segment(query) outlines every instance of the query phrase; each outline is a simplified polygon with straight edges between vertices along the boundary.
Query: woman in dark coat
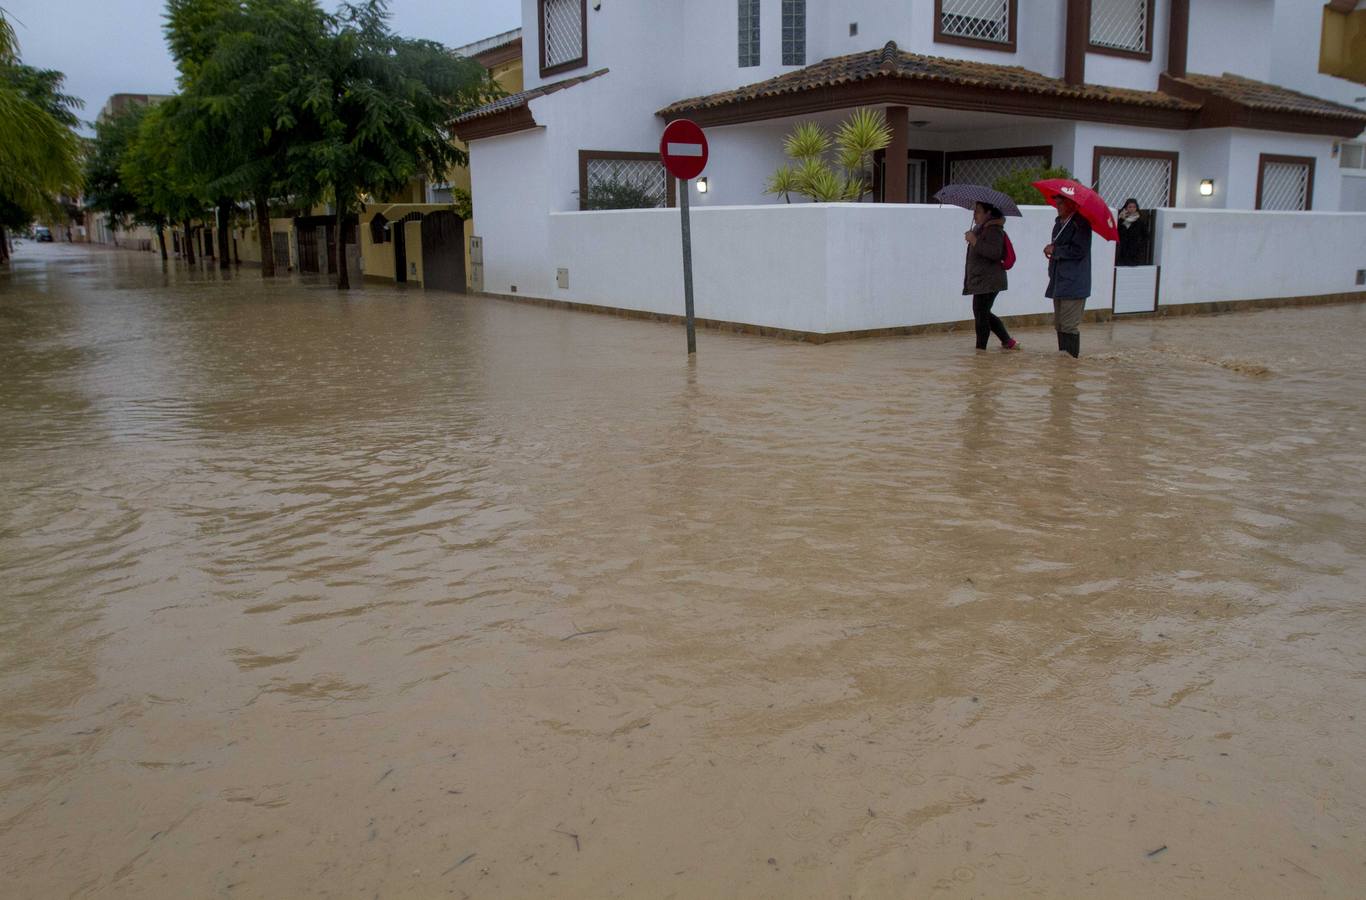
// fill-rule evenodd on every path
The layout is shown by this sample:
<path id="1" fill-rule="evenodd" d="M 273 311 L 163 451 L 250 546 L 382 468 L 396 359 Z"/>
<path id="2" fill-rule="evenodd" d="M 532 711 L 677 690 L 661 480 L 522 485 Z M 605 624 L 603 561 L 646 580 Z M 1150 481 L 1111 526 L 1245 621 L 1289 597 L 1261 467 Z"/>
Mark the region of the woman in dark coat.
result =
<path id="1" fill-rule="evenodd" d="M 1124 204 L 1117 215 L 1119 237 L 1116 259 L 1116 266 L 1137 266 L 1146 265 L 1148 261 L 1148 228 L 1141 216 L 1137 200 L 1130 197 Z"/>
<path id="2" fill-rule="evenodd" d="M 1059 196 L 1054 199 L 1058 213 L 1052 232 L 1052 240 L 1044 249 L 1044 255 L 1049 261 L 1049 282 L 1045 296 L 1053 299 L 1059 350 L 1066 352 L 1075 358 L 1079 356 L 1080 343 L 1079 326 L 1083 317 L 1086 300 L 1091 292 L 1091 227 L 1070 198 Z"/>
<path id="3" fill-rule="evenodd" d="M 1007 289 L 1007 273 L 1002 264 L 1005 254 L 1004 216 L 999 209 L 979 202 L 974 206 L 974 226 L 965 235 L 967 249 L 963 295 L 972 295 L 977 349 L 986 351 L 991 333 L 996 335 L 1006 350 L 1018 348 L 1018 342 L 1011 338 L 1001 319 L 992 313 L 992 306 L 999 293 Z"/>

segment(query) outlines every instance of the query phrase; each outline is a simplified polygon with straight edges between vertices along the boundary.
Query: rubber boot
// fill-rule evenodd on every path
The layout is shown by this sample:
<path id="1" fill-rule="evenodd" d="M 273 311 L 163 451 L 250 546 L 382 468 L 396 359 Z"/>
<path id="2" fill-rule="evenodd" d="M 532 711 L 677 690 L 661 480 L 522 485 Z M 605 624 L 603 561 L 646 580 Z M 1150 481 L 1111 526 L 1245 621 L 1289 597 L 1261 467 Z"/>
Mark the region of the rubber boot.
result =
<path id="1" fill-rule="evenodd" d="M 1080 333 L 1072 333 L 1065 335 L 1067 343 L 1066 351 L 1074 358 L 1079 358 L 1080 346 Z"/>
<path id="2" fill-rule="evenodd" d="M 1067 336 L 1064 332 L 1058 331 L 1057 333 L 1058 349 L 1061 352 L 1068 352 L 1068 345 Z"/>

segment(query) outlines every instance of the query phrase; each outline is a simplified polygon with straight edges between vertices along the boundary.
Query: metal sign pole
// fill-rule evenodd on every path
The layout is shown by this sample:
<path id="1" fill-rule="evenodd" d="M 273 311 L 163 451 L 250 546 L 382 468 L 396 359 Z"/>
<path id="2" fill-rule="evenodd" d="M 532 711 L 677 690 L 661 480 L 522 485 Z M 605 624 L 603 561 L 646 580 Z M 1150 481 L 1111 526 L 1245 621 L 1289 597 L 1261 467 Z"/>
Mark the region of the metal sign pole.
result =
<path id="1" fill-rule="evenodd" d="M 684 275 L 687 344 L 689 356 L 696 353 L 692 259 L 689 205 L 689 179 L 679 179 L 680 201 L 682 229 L 682 244 Z"/>

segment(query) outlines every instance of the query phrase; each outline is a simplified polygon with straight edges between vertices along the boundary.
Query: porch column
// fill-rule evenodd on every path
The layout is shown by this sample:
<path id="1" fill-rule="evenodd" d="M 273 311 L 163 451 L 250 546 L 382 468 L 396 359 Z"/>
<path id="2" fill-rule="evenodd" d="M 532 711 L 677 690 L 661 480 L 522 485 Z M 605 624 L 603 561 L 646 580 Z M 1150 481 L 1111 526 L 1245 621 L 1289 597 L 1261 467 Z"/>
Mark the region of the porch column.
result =
<path id="1" fill-rule="evenodd" d="M 1180 78 L 1187 74 L 1187 66 L 1190 4 L 1188 0 L 1172 0 L 1171 6 L 1167 65 L 1166 72 L 1173 77 Z"/>
<path id="2" fill-rule="evenodd" d="M 1086 50 L 1089 42 L 1089 0 L 1068 0 L 1066 18 L 1065 57 L 1064 80 L 1068 85 L 1081 85 L 1085 83 Z"/>
<path id="3" fill-rule="evenodd" d="M 909 198 L 907 165 L 909 142 L 908 108 L 903 106 L 888 106 L 886 110 L 886 118 L 891 131 L 891 139 L 885 155 L 884 174 L 884 202 L 895 203 L 907 203 Z"/>

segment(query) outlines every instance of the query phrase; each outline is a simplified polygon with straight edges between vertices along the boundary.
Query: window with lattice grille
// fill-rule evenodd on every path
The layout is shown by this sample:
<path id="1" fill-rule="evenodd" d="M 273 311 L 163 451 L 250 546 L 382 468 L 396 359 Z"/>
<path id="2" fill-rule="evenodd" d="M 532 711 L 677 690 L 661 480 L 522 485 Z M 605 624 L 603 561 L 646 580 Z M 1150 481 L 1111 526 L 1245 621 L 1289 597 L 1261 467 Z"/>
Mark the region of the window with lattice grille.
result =
<path id="1" fill-rule="evenodd" d="M 738 63 L 740 67 L 753 67 L 760 65 L 760 0 L 738 0 Z"/>
<path id="2" fill-rule="evenodd" d="M 587 60 L 586 37 L 586 0 L 540 0 L 541 42 L 541 64 L 542 76 L 586 65 Z"/>
<path id="3" fill-rule="evenodd" d="M 1177 163 L 1177 155 L 1168 153 L 1114 150 L 1098 147 L 1095 162 L 1097 190 L 1110 207 L 1117 209 L 1128 199 L 1136 199 L 1141 209 L 1155 209 L 1172 206 Z"/>
<path id="4" fill-rule="evenodd" d="M 580 151 L 580 209 L 595 210 L 671 207 L 673 198 L 672 181 L 656 153 L 646 153 L 595 151 Z"/>
<path id="5" fill-rule="evenodd" d="M 980 43 L 988 45 L 1002 45 L 1003 49 L 1013 48 L 1014 36 L 1015 0 L 936 0 L 936 39 L 944 42 L 957 43 Z"/>
<path id="6" fill-rule="evenodd" d="M 1279 211 L 1297 211 L 1310 210 L 1312 206 L 1314 159 L 1306 157 L 1284 157 L 1263 154 L 1260 159 L 1257 199 L 1257 209 Z"/>
<path id="7" fill-rule="evenodd" d="M 782 7 L 782 65 L 805 65 L 806 45 L 806 0 L 783 0 Z"/>
<path id="8" fill-rule="evenodd" d="M 1137 54 L 1148 54 L 1150 50 L 1151 14 L 1150 4 L 1153 0 L 1090 0 L 1090 42 L 1093 48 Z"/>
<path id="9" fill-rule="evenodd" d="M 976 158 L 949 159 L 949 183 L 962 184 L 973 184 L 991 187 L 1000 179 L 1025 169 L 1045 168 L 1049 163 L 1047 158 L 1041 154 L 1026 154 Z"/>

